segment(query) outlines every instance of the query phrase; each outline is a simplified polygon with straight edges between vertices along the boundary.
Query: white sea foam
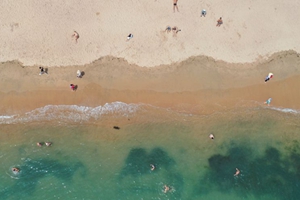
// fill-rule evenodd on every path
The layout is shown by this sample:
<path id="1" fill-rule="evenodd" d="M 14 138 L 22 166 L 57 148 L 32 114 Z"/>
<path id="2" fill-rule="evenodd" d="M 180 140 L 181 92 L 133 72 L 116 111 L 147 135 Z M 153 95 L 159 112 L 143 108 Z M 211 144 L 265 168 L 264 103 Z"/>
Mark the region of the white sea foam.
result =
<path id="1" fill-rule="evenodd" d="M 273 107 L 269 107 L 270 109 L 286 113 L 299 114 L 300 114 L 300 111 L 298 110 L 293 109 L 289 108 L 283 108 Z"/>
<path id="2" fill-rule="evenodd" d="M 60 122 L 82 122 L 90 120 L 96 120 L 100 119 L 104 115 L 112 114 L 116 117 L 127 117 L 133 114 L 139 109 L 141 105 L 137 104 L 128 104 L 121 102 L 114 102 L 110 103 L 107 103 L 102 106 L 92 107 L 73 105 L 49 105 L 39 108 L 33 110 L 27 113 L 9 116 L 0 116 L 0 123 L 5 124 L 22 123 L 40 121 L 47 121 L 56 120 Z"/>

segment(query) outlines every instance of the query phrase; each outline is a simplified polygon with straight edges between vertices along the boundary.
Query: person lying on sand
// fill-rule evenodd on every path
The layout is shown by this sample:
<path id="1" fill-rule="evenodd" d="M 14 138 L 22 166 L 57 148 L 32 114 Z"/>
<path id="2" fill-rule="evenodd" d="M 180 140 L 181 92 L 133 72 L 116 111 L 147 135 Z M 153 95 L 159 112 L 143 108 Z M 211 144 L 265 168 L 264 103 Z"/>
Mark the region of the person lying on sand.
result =
<path id="1" fill-rule="evenodd" d="M 171 27 L 169 26 L 167 26 L 165 30 L 165 32 L 169 33 L 171 31 Z"/>
<path id="2" fill-rule="evenodd" d="M 172 29 L 173 33 L 176 34 L 180 31 L 182 30 L 177 28 L 179 27 L 174 26 Z"/>

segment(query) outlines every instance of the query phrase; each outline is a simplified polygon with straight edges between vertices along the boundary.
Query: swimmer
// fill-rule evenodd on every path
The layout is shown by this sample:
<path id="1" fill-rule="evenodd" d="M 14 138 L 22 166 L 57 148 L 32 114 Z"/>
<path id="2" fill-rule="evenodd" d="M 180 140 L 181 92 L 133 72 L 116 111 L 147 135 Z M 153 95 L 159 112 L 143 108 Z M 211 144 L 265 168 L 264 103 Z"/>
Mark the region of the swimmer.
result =
<path id="1" fill-rule="evenodd" d="M 45 142 L 46 146 L 48 146 L 48 147 L 52 145 L 52 143 L 50 142 Z"/>
<path id="2" fill-rule="evenodd" d="M 16 174 L 20 172 L 20 169 L 19 169 L 15 167 L 13 167 L 12 170 L 12 172 Z"/>
<path id="3" fill-rule="evenodd" d="M 152 164 L 150 164 L 151 170 L 151 171 L 155 170 L 155 166 Z"/>
<path id="4" fill-rule="evenodd" d="M 166 185 L 164 185 L 164 193 L 167 193 L 170 189 L 171 188 Z"/>
<path id="5" fill-rule="evenodd" d="M 236 171 L 234 175 L 234 176 L 238 176 L 240 174 L 240 170 L 237 168 L 236 167 Z"/>
<path id="6" fill-rule="evenodd" d="M 75 38 L 76 44 L 77 42 L 77 41 L 79 38 L 79 34 L 75 31 L 74 30 L 74 34 L 71 36 Z"/>
<path id="7" fill-rule="evenodd" d="M 210 134 L 209 137 L 210 139 L 214 139 L 214 135 L 212 134 Z"/>
<path id="8" fill-rule="evenodd" d="M 43 144 L 41 142 L 37 142 L 37 146 L 40 147 L 42 147 Z"/>

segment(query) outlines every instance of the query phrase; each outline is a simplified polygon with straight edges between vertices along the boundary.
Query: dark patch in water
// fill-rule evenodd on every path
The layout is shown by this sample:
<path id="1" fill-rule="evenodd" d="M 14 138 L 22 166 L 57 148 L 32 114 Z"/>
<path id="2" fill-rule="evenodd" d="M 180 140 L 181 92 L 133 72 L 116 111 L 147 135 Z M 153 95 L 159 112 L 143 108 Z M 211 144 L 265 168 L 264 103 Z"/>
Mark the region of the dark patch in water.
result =
<path id="1" fill-rule="evenodd" d="M 183 189 L 184 182 L 183 177 L 175 168 L 175 161 L 167 153 L 167 152 L 160 148 L 154 148 L 148 154 L 145 149 L 141 148 L 133 148 L 129 153 L 125 161 L 125 165 L 122 170 L 120 175 L 120 179 L 126 178 L 128 176 L 132 176 L 136 178 L 137 182 L 140 180 L 141 176 L 153 176 L 153 175 L 162 171 L 157 180 L 157 175 L 155 180 L 157 186 L 163 181 L 167 182 L 163 184 L 167 184 L 174 189 L 174 192 L 170 192 L 166 195 L 169 195 L 176 199 L 180 199 Z M 158 188 L 149 187 L 137 186 L 133 185 L 132 187 L 125 189 L 130 190 L 136 193 L 147 192 L 156 192 Z M 155 165 L 155 170 L 151 171 L 150 163 L 151 164 Z M 154 183 L 144 183 L 142 184 L 148 184 L 152 185 Z M 161 190 L 163 194 L 163 188 L 161 185 Z M 149 178 L 144 180 L 150 180 Z"/>
<path id="2" fill-rule="evenodd" d="M 131 150 L 125 161 L 125 166 L 122 171 L 122 176 L 130 175 L 134 176 L 146 174 L 149 174 L 150 170 L 150 164 L 152 164 L 157 168 L 152 172 L 158 172 L 161 168 L 165 168 L 168 169 L 174 165 L 175 161 L 167 155 L 167 153 L 160 148 L 156 148 L 154 149 L 148 154 L 145 149 L 141 148 L 136 148 Z"/>
<path id="3" fill-rule="evenodd" d="M 15 199 L 22 199 L 26 195 L 31 195 L 35 192 L 38 182 L 43 178 L 47 176 L 53 176 L 64 181 L 70 181 L 77 170 L 84 167 L 81 162 L 74 163 L 70 163 L 70 165 L 65 165 L 53 160 L 43 159 L 38 160 L 29 160 L 25 161 L 23 165 L 19 167 L 21 171 L 17 176 L 19 178 L 15 180 L 15 184 L 12 186 L 0 191 L 1 200 L 2 199 L 12 198 L 12 195 L 14 195 Z M 82 176 L 85 174 L 81 174 Z"/>
<path id="4" fill-rule="evenodd" d="M 210 188 L 217 188 L 220 192 L 227 193 L 235 192 L 239 196 L 242 198 L 247 198 L 247 196 L 254 196 L 257 198 L 262 198 L 265 196 L 274 196 L 274 199 L 299 199 L 300 193 L 299 187 L 300 183 L 300 156 L 299 149 L 295 151 L 295 146 L 288 156 L 283 157 L 278 150 L 272 147 L 266 149 L 263 156 L 253 157 L 252 150 L 244 146 L 234 146 L 229 149 L 226 155 L 217 154 L 212 156 L 208 159 L 209 165 L 209 170 L 196 187 L 195 192 L 196 194 L 201 195 L 209 193 Z M 237 177 L 233 176 L 236 167 L 241 170 L 241 174 Z"/>

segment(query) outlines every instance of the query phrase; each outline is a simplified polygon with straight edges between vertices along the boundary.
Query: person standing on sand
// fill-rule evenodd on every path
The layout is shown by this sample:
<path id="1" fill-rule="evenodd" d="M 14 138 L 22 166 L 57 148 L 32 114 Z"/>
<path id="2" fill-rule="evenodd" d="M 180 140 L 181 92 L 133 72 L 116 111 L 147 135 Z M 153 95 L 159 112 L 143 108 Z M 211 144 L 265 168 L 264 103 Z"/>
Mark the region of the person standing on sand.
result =
<path id="1" fill-rule="evenodd" d="M 178 13 L 179 12 L 177 4 L 178 0 L 173 0 L 173 12 L 175 12 L 175 7 Z"/>
<path id="2" fill-rule="evenodd" d="M 74 84 L 70 84 L 70 87 L 72 91 L 75 91 L 76 90 L 76 86 Z"/>
<path id="3" fill-rule="evenodd" d="M 221 16 L 220 19 L 217 21 L 217 25 L 216 26 L 220 27 L 223 23 L 222 18 Z"/>
<path id="4" fill-rule="evenodd" d="M 272 98 L 269 98 L 268 100 L 264 102 L 265 105 L 266 103 L 269 107 L 272 100 Z"/>
<path id="5" fill-rule="evenodd" d="M 204 16 L 205 18 L 206 14 L 206 10 L 204 8 L 201 12 L 201 17 Z"/>
<path id="6" fill-rule="evenodd" d="M 79 39 L 79 35 L 75 30 L 72 36 L 72 38 L 76 38 L 75 39 L 76 44 L 78 39 Z"/>

